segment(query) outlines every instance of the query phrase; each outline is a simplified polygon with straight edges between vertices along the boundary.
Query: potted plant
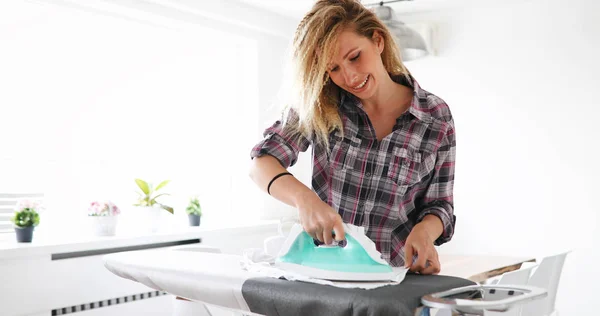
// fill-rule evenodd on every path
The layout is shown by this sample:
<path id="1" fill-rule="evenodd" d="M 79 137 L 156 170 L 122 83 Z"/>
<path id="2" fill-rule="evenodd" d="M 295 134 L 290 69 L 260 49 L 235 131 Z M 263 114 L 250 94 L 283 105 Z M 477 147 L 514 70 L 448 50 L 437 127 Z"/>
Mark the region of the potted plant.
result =
<path id="1" fill-rule="evenodd" d="M 16 234 L 17 242 L 31 242 L 33 237 L 33 233 L 34 229 L 40 223 L 39 212 L 41 211 L 42 207 L 40 203 L 36 201 L 26 200 L 22 200 L 17 203 L 15 210 L 15 213 L 11 220 L 15 226 L 15 230 Z"/>
<path id="2" fill-rule="evenodd" d="M 121 213 L 120 209 L 113 203 L 110 201 L 101 202 L 99 201 L 93 201 L 88 208 L 88 216 L 92 223 L 92 228 L 95 235 L 100 236 L 114 236 L 116 231 L 118 215 Z"/>
<path id="3" fill-rule="evenodd" d="M 200 219 L 202 215 L 201 208 L 201 206 L 198 198 L 196 197 L 192 197 L 194 198 L 191 198 L 187 207 L 186 208 L 186 213 L 187 211 L 190 226 L 199 226 L 200 224 Z"/>
<path id="4" fill-rule="evenodd" d="M 164 204 L 158 202 L 157 199 L 162 196 L 169 194 L 165 193 L 156 193 L 169 183 L 169 180 L 162 181 L 155 188 L 152 184 L 140 179 L 134 179 L 141 192 L 137 192 L 139 196 L 138 201 L 135 205 L 139 208 L 143 209 L 145 217 L 149 224 L 151 232 L 157 232 L 161 222 L 160 219 L 163 209 L 172 214 L 174 213 L 173 208 Z"/>

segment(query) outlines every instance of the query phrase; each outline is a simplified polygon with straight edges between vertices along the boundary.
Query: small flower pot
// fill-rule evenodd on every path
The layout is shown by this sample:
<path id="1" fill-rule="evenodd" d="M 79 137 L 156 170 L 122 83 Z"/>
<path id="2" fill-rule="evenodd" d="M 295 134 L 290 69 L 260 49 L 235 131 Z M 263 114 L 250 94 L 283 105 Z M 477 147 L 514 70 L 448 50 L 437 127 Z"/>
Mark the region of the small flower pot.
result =
<path id="1" fill-rule="evenodd" d="M 199 226 L 200 224 L 200 220 L 201 216 L 193 214 L 188 214 L 189 224 L 191 226 Z"/>
<path id="2" fill-rule="evenodd" d="M 94 234 L 94 235 L 99 236 L 114 236 L 116 232 L 116 229 L 118 221 L 118 216 L 89 216 Z"/>
<path id="3" fill-rule="evenodd" d="M 143 232 L 148 233 L 154 233 L 160 231 L 164 224 L 163 221 L 163 214 L 168 212 L 160 207 L 148 206 L 137 206 L 138 211 L 140 211 L 136 214 L 137 222 L 140 226 Z"/>
<path id="4" fill-rule="evenodd" d="M 32 242 L 34 227 L 35 226 L 32 226 L 28 227 L 15 227 L 17 242 L 23 243 L 28 242 Z"/>

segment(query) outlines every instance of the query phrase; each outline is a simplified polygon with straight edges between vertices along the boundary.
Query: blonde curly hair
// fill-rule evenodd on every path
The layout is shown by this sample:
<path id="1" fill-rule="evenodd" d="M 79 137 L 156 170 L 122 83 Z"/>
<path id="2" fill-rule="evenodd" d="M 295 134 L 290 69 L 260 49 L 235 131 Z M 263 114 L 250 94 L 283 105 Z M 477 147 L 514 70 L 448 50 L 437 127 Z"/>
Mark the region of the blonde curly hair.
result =
<path id="1" fill-rule="evenodd" d="M 379 33 L 383 39 L 385 44 L 381 55 L 383 64 L 387 72 L 393 76 L 403 75 L 409 77 L 409 72 L 401 61 L 400 52 L 395 39 L 387 28 L 372 11 L 363 6 L 358 0 L 320 0 L 315 3 L 310 11 L 306 14 L 297 27 L 291 46 L 292 84 L 292 102 L 285 107 L 293 109 L 298 114 L 298 122 L 293 130 L 298 133 L 311 139 L 315 142 L 329 146 L 329 134 L 337 129 L 343 132 L 343 125 L 338 110 L 340 88 L 328 77 L 327 66 L 336 51 L 338 36 L 343 30 L 352 30 L 358 34 L 372 40 L 375 32 Z"/>

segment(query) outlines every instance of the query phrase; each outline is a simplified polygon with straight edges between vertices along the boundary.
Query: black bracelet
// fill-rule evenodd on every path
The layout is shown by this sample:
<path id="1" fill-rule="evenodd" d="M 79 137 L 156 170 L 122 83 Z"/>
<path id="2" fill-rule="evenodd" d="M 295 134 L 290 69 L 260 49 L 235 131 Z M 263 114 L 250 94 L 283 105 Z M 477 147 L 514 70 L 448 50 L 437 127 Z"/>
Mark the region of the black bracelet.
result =
<path id="1" fill-rule="evenodd" d="M 277 175 L 269 182 L 267 190 L 267 191 L 270 196 L 270 188 L 273 182 L 280 177 L 286 175 L 290 175 L 294 176 L 290 173 L 288 172 L 284 172 L 282 173 L 281 173 Z"/>

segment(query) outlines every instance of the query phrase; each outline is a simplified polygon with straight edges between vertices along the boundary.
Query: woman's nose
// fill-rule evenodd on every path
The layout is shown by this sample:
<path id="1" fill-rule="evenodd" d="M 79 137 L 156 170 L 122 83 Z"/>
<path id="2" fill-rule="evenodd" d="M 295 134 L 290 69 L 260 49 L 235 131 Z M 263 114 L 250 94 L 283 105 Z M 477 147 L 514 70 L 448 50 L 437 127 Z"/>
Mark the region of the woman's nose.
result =
<path id="1" fill-rule="evenodd" d="M 346 75 L 346 84 L 352 87 L 353 87 L 360 83 L 360 81 L 358 77 L 358 74 L 354 72 L 347 72 Z"/>
<path id="2" fill-rule="evenodd" d="M 358 85 L 360 80 L 359 81 L 358 75 L 357 73 L 351 70 L 347 69 L 348 70 L 344 70 L 344 78 L 347 85 L 352 87 Z"/>

